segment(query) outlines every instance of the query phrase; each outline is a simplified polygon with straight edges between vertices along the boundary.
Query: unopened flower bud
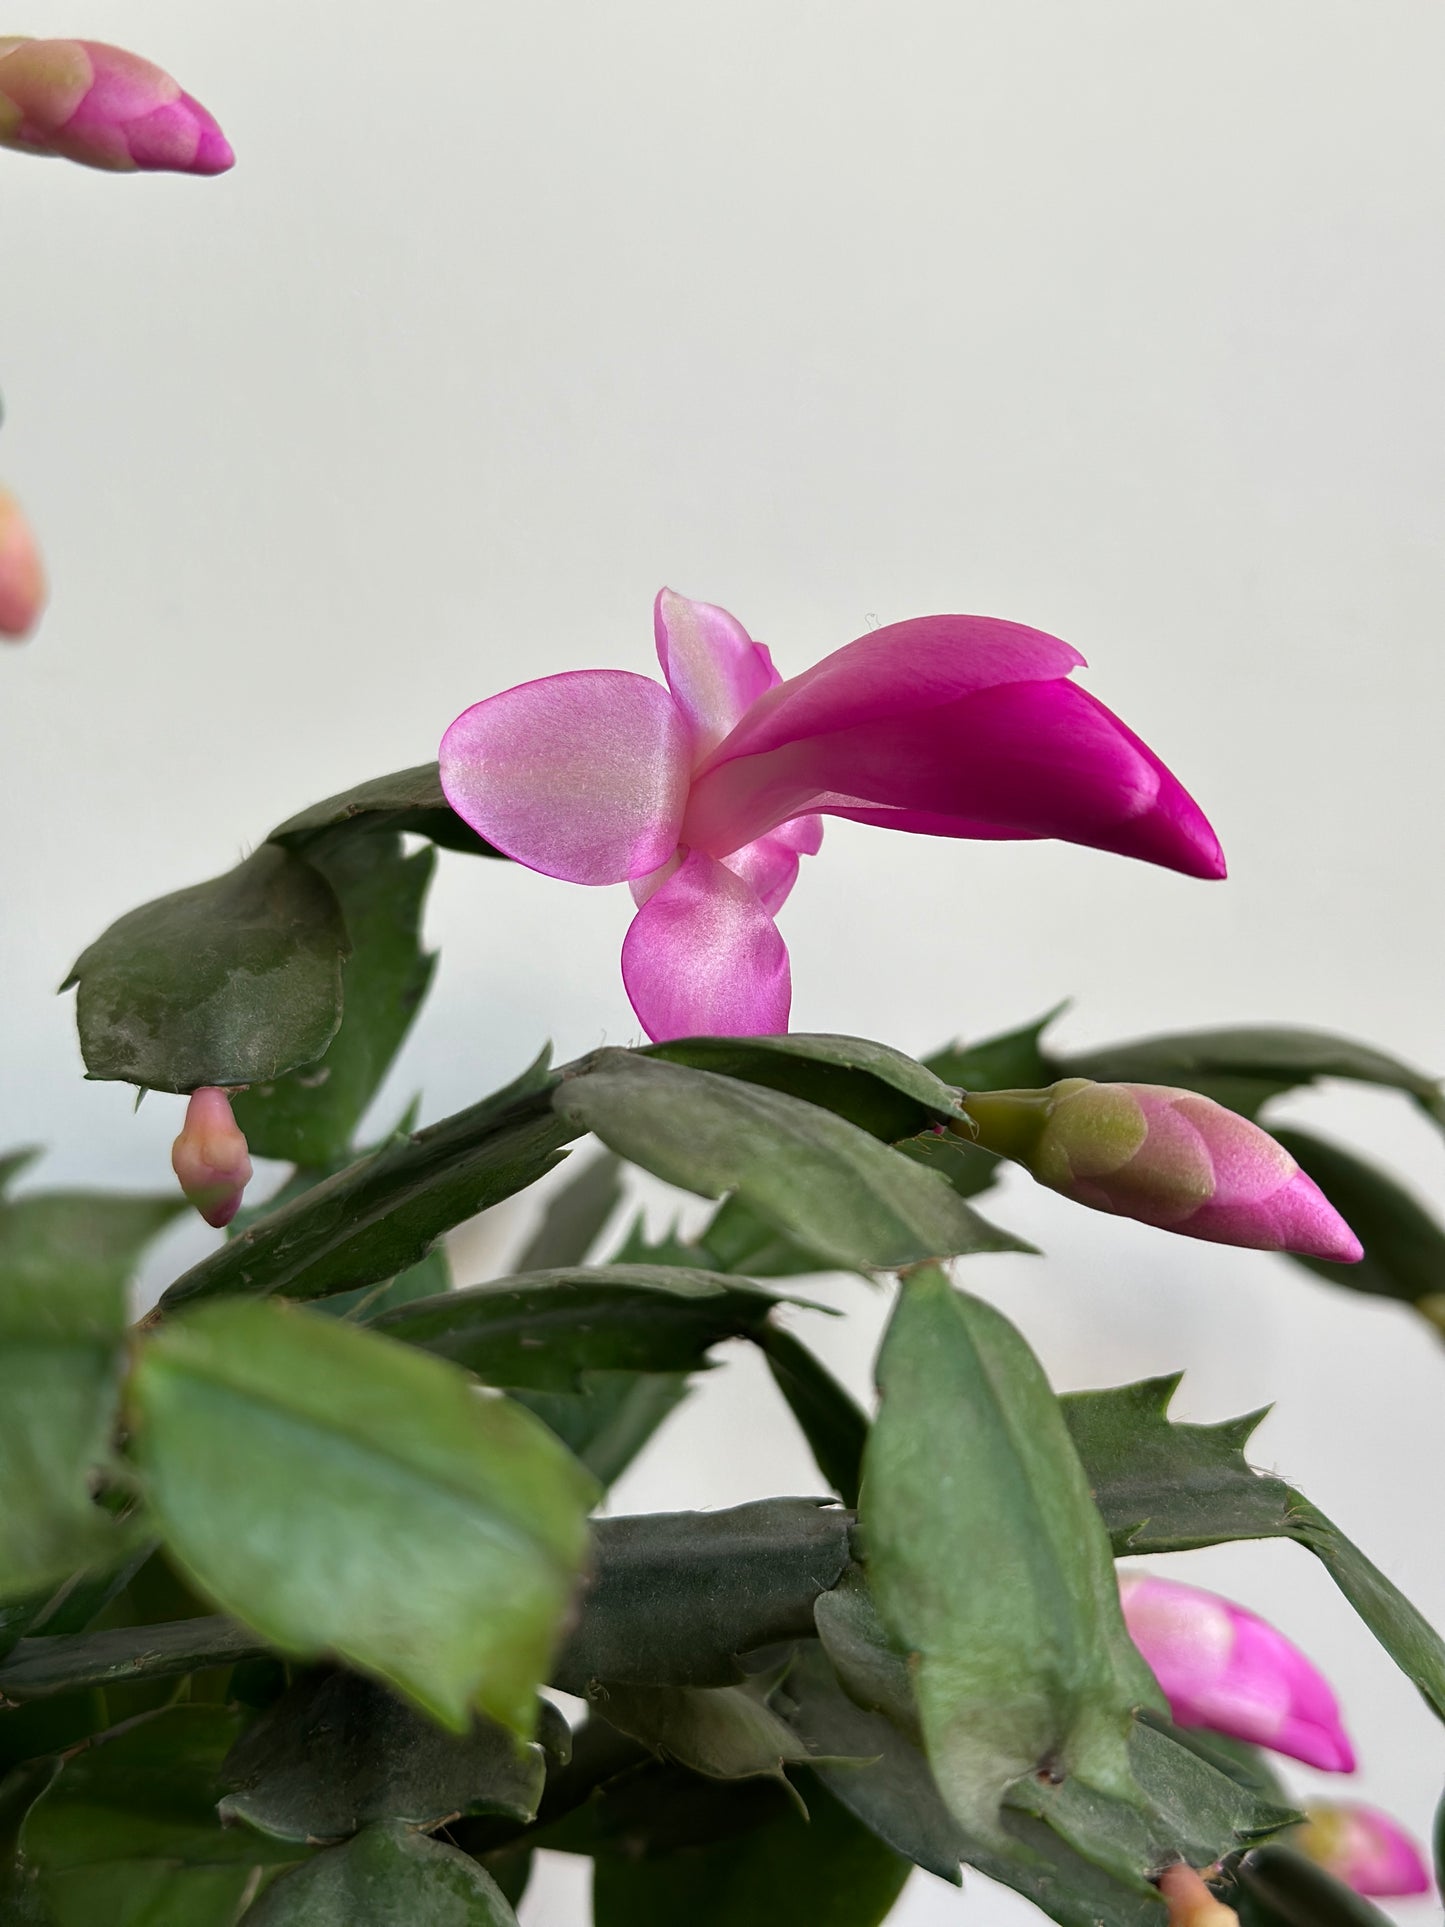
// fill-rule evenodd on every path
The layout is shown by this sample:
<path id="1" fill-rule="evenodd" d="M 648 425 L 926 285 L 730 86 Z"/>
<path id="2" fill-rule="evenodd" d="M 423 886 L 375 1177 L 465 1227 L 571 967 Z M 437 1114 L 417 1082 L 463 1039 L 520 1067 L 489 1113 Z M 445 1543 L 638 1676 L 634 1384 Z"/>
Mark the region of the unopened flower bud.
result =
<path id="1" fill-rule="evenodd" d="M 1181 1864 L 1166 1869 L 1159 1881 L 1160 1890 L 1169 1907 L 1168 1927 L 1238 1927 L 1238 1916 L 1234 1911 L 1216 1900 L 1196 1871 Z"/>
<path id="2" fill-rule="evenodd" d="M 233 165 L 235 155 L 213 117 L 160 68 L 135 54 L 98 42 L 0 36 L 0 145 L 54 155 L 110 171 L 172 171 L 205 175 L 222 173 Z"/>
<path id="3" fill-rule="evenodd" d="M 1258 1616 L 1212 1593 L 1150 1574 L 1127 1571 L 1118 1574 L 1125 1626 L 1168 1699 L 1175 1724 L 1206 1729 L 1273 1749 L 1327 1771 L 1353 1772 L 1355 1756 L 1342 1724 L 1335 1695 L 1315 1665 L 1279 1631 Z"/>
<path id="4" fill-rule="evenodd" d="M 235 1122 L 227 1092 L 215 1087 L 201 1087 L 190 1096 L 184 1127 L 172 1146 L 172 1165 L 185 1196 L 207 1222 L 218 1229 L 227 1225 L 237 1212 L 253 1170 L 245 1138 Z"/>
<path id="5" fill-rule="evenodd" d="M 1038 1181 L 1079 1203 L 1196 1238 L 1259 1249 L 1284 1250 L 1343 1263 L 1358 1262 L 1364 1253 L 1357 1238 L 1292 1156 L 1260 1127 L 1196 1092 L 1162 1086 L 1098 1083 L 1072 1077 L 1045 1089 L 973 1093 L 964 1100 L 968 1123 L 953 1127 L 990 1151 L 1022 1163 Z"/>
<path id="6" fill-rule="evenodd" d="M 45 601 L 46 589 L 39 553 L 28 522 L 14 498 L 0 487 L 0 636 L 16 640 L 24 638 L 35 625 Z"/>
<path id="7" fill-rule="evenodd" d="M 1386 1897 L 1428 1892 L 1432 1882 L 1423 1856 L 1413 1840 L 1392 1818 L 1376 1809 L 1357 1803 L 1311 1804 L 1306 1824 L 1293 1836 L 1290 1842 L 1345 1884 L 1364 1896 Z"/>

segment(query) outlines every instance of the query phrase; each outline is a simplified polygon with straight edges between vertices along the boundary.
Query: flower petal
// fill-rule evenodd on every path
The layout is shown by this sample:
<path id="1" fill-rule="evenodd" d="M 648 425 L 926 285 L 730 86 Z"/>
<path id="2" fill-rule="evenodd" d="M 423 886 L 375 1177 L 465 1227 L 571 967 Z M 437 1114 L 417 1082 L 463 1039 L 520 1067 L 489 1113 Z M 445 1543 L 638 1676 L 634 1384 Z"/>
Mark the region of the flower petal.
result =
<path id="1" fill-rule="evenodd" d="M 472 828 L 506 854 L 544 874 L 579 883 L 606 884 L 644 875 L 659 866 L 675 848 L 686 799 L 691 748 L 687 725 L 670 695 L 653 681 L 628 671 L 573 671 L 521 685 L 472 706 L 449 727 L 440 748 L 441 785 L 450 805 Z"/>
<path id="2" fill-rule="evenodd" d="M 622 951 L 623 978 L 634 1009 L 653 1042 L 691 1035 L 771 1035 L 787 1030 L 791 991 L 789 961 L 783 940 L 754 890 L 728 867 L 694 851 L 638 912 L 629 929 Z"/>
<path id="3" fill-rule="evenodd" d="M 722 859 L 728 868 L 748 882 L 771 917 L 775 916 L 790 894 L 798 876 L 800 856 L 816 854 L 822 843 L 822 823 L 818 816 L 796 818 L 780 827 L 777 831 L 743 846 Z"/>
<path id="4" fill-rule="evenodd" d="M 1076 684 L 1057 678 L 1009 682 L 908 714 L 895 713 L 744 756 L 727 753 L 753 729 L 750 715 L 694 782 L 683 833 L 686 842 L 720 856 L 796 815 L 821 811 L 882 823 L 897 811 L 896 825 L 932 834 L 979 835 L 1054 837 L 1148 860 L 1198 876 L 1217 877 L 1225 871 L 1218 843 L 1202 813 L 1165 766 L 1100 703 Z M 755 707 L 754 716 L 773 699 L 767 695 Z"/>
<path id="5" fill-rule="evenodd" d="M 939 615 L 908 620 L 880 628 L 832 653 L 813 667 L 762 695 L 710 760 L 708 768 L 740 756 L 757 756 L 790 743 L 930 711 L 978 691 L 1004 684 L 1061 678 L 1085 661 L 1069 644 L 1042 632 L 1000 619 L 963 615 Z"/>
<path id="6" fill-rule="evenodd" d="M 1279 1751 L 1327 1771 L 1353 1772 L 1356 1761 L 1332 1690 L 1313 1663 L 1278 1630 L 1243 1607 L 1197 1588 L 1157 1576 L 1125 1571 L 1118 1576 L 1126 1626 L 1169 1700 L 1173 1719 L 1181 1726 L 1206 1728 Z"/>
<path id="7" fill-rule="evenodd" d="M 654 617 L 657 654 L 671 693 L 692 727 L 696 755 L 705 756 L 731 731 L 756 699 L 781 680 L 765 647 L 752 641 L 740 623 L 726 611 L 713 605 L 692 601 L 664 587 L 656 597 Z"/>
<path id="8" fill-rule="evenodd" d="M 1429 1892 L 1432 1883 L 1424 1857 L 1411 1836 L 1389 1815 L 1373 1807 L 1353 1802 L 1310 1804 L 1306 1825 L 1296 1832 L 1291 1843 L 1357 1892 L 1367 1896 L 1390 1897 Z"/>

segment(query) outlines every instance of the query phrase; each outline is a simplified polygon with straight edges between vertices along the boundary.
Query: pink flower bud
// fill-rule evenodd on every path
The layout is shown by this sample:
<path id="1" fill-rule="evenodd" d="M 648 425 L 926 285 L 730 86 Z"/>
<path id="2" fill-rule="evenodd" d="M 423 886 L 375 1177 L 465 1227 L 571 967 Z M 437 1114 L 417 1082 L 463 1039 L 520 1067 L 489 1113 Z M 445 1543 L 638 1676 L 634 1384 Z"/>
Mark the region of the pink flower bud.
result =
<path id="1" fill-rule="evenodd" d="M 1284 1635 L 1252 1613 L 1207 1591 L 1151 1575 L 1122 1571 L 1119 1580 L 1126 1627 L 1169 1701 L 1173 1718 L 1180 1726 L 1206 1728 L 1281 1752 L 1326 1771 L 1352 1772 L 1355 1764 L 1352 1746 L 1343 1728 L 1335 1696 L 1319 1671 Z"/>
<path id="2" fill-rule="evenodd" d="M 31 529 L 18 504 L 8 492 L 0 487 L 0 636 L 18 640 L 27 635 L 37 621 L 45 600 L 46 589 L 42 565 Z"/>
<path id="3" fill-rule="evenodd" d="M 1371 1807 L 1356 1803 L 1311 1805 L 1306 1825 L 1293 1836 L 1292 1843 L 1341 1881 L 1363 1895 L 1383 1897 L 1423 1893 L 1430 1891 L 1431 1879 L 1423 1855 L 1408 1834 L 1389 1816 Z"/>
<path id="4" fill-rule="evenodd" d="M 1169 1907 L 1168 1927 L 1238 1927 L 1238 1914 L 1214 1898 L 1197 1872 L 1183 1864 L 1167 1868 L 1159 1881 L 1160 1890 Z"/>
<path id="5" fill-rule="evenodd" d="M 232 167 L 235 155 L 212 116 L 160 68 L 138 56 L 101 42 L 0 36 L 0 144 L 23 150 L 59 155 L 85 165 L 112 171 L 162 170 L 211 176 Z"/>
<path id="6" fill-rule="evenodd" d="M 1201 1239 L 1259 1249 L 1284 1250 L 1343 1263 L 1358 1262 L 1364 1254 L 1358 1239 L 1290 1154 L 1261 1128 L 1194 1091 L 1146 1085 L 1103 1084 L 1073 1077 L 1041 1090 L 968 1094 L 964 1104 L 981 1146 L 1023 1164 L 1038 1181 L 1084 1205 Z"/>
<path id="7" fill-rule="evenodd" d="M 253 1170 L 245 1138 L 235 1123 L 227 1093 L 216 1087 L 202 1087 L 191 1095 L 182 1132 L 175 1140 L 172 1153 L 173 1168 L 184 1193 L 208 1223 L 217 1228 L 226 1226 L 237 1212 Z"/>

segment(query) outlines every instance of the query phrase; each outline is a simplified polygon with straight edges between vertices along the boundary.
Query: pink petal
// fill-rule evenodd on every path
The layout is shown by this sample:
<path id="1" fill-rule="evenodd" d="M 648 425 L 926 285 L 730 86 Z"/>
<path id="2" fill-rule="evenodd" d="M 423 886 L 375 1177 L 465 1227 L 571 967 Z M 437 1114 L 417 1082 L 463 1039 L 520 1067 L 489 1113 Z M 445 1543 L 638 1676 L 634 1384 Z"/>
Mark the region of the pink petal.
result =
<path id="1" fill-rule="evenodd" d="M 1279 1631 L 1249 1611 L 1201 1589 L 1149 1575 L 1127 1572 L 1119 1574 L 1126 1627 L 1169 1700 L 1173 1719 L 1182 1726 L 1202 1727 L 1274 1749 L 1328 1771 L 1353 1772 L 1355 1760 L 1332 1690 L 1312 1662 Z"/>
<path id="2" fill-rule="evenodd" d="M 623 671 L 573 671 L 521 685 L 474 705 L 451 725 L 440 746 L 441 787 L 453 809 L 484 838 L 529 868 L 573 882 L 604 885 L 648 874 L 675 849 L 686 799 L 691 746 L 687 725 L 669 694 L 647 678 Z"/>
<path id="3" fill-rule="evenodd" d="M 1359 1802 L 1311 1804 L 1307 1823 L 1294 1840 L 1300 1849 L 1357 1892 L 1367 1896 L 1388 1897 L 1429 1892 L 1432 1882 L 1424 1857 L 1411 1837 L 1390 1815 Z"/>
<path id="4" fill-rule="evenodd" d="M 890 624 L 852 642 L 760 698 L 731 738 L 722 745 L 709 766 L 740 756 L 755 756 L 804 739 L 925 712 L 995 685 L 1062 677 L 1085 661 L 1069 644 L 1025 626 L 993 618 L 941 614 Z"/>
<path id="5" fill-rule="evenodd" d="M 753 642 L 739 622 L 722 608 L 690 600 L 665 587 L 656 598 L 654 616 L 657 654 L 669 688 L 692 727 L 696 756 L 704 756 L 732 730 L 756 698 L 781 680 L 765 647 Z"/>
<path id="6" fill-rule="evenodd" d="M 791 991 L 788 953 L 779 932 L 753 889 L 727 866 L 695 851 L 638 912 L 629 929 L 622 951 L 623 977 L 632 1006 L 653 1042 L 691 1035 L 772 1035 L 787 1030 Z"/>
<path id="7" fill-rule="evenodd" d="M 769 835 L 743 846 L 722 859 L 728 868 L 748 882 L 771 917 L 775 916 L 790 894 L 798 876 L 800 856 L 815 854 L 822 844 L 822 819 L 811 816 L 792 820 Z"/>
<path id="8" fill-rule="evenodd" d="M 1011 682 L 905 715 L 885 703 L 882 717 L 747 755 L 729 754 L 788 684 L 762 698 L 695 781 L 684 827 L 684 841 L 720 856 L 802 812 L 839 813 L 882 823 L 895 810 L 899 827 L 951 834 L 1053 837 L 1150 860 L 1200 877 L 1224 874 L 1219 846 L 1200 810 L 1160 761 L 1090 694 L 1064 679 Z"/>

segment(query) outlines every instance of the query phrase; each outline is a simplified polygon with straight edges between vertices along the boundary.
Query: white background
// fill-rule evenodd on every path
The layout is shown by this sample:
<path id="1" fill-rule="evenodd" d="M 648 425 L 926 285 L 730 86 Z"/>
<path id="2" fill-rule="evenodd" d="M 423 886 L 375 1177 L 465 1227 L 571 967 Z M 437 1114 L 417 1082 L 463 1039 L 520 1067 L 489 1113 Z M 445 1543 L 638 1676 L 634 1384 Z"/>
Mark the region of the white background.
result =
<path id="1" fill-rule="evenodd" d="M 180 1104 L 83 1082 L 61 978 L 76 952 L 124 909 L 226 867 L 293 809 L 363 778 L 425 759 L 461 707 L 514 681 L 575 666 L 651 667 L 649 599 L 661 581 L 732 608 L 793 673 L 876 621 L 950 608 L 1006 615 L 1064 635 L 1091 658 L 1090 686 L 1154 744 L 1205 804 L 1230 856 L 1231 881 L 1210 886 L 1068 846 L 959 846 L 834 825 L 786 912 L 798 1027 L 862 1032 L 918 1052 L 1077 1000 L 1059 1034 L 1072 1043 L 1254 1017 L 1327 1025 L 1442 1067 L 1439 765 L 1445 416 L 1441 383 L 1445 18 L 1435 0 L 1012 0 L 761 0 L 429 5 L 18 0 L 0 28 L 104 36 L 155 56 L 217 112 L 241 157 L 226 180 L 116 179 L 0 153 L 0 470 L 43 532 L 56 591 L 37 641 L 1 659 L 4 807 L 0 1142 L 47 1141 L 47 1179 L 162 1185 Z M 1181 1413 L 1216 1418 L 1277 1399 L 1257 1450 L 1335 1515 L 1438 1620 L 1445 1620 L 1439 1493 L 1445 1356 L 1409 1313 L 1310 1281 L 1280 1260 L 1206 1247 L 1080 1213 L 1018 1180 L 993 1208 L 1052 1255 L 976 1261 L 967 1280 L 1015 1315 L 1064 1387 L 1187 1367 Z M 551 1034 L 562 1055 L 636 1034 L 616 968 L 629 900 L 445 857 L 430 924 L 445 953 L 436 993 L 377 1114 L 389 1120 L 418 1086 L 436 1116 L 502 1082 Z M 1441 1771 L 1440 1731 L 1305 1553 L 1282 1545 L 1219 1550 L 1175 1564 L 1275 1617 L 1338 1681 L 1363 1762 L 1357 1789 L 1425 1830 Z M 759 1371 L 742 1359 L 672 1423 L 617 1497 L 624 1507 L 719 1503 L 818 1483 Z M 1443 1146 L 1395 1099 L 1337 1091 L 1298 1101 L 1442 1195 Z M 847 1325 L 800 1324 L 862 1391 L 884 1303 L 856 1282 L 836 1288 Z M 896 1919 L 1017 1924 L 1038 1916 L 977 1880 L 964 1898 L 920 1875 Z M 524 1912 L 534 1927 L 582 1919 L 574 1867 L 549 1872 Z M 175 1238 L 154 1284 L 204 1246 L 196 1228 Z M 523 1206 L 489 1236 L 498 1263 Z"/>

